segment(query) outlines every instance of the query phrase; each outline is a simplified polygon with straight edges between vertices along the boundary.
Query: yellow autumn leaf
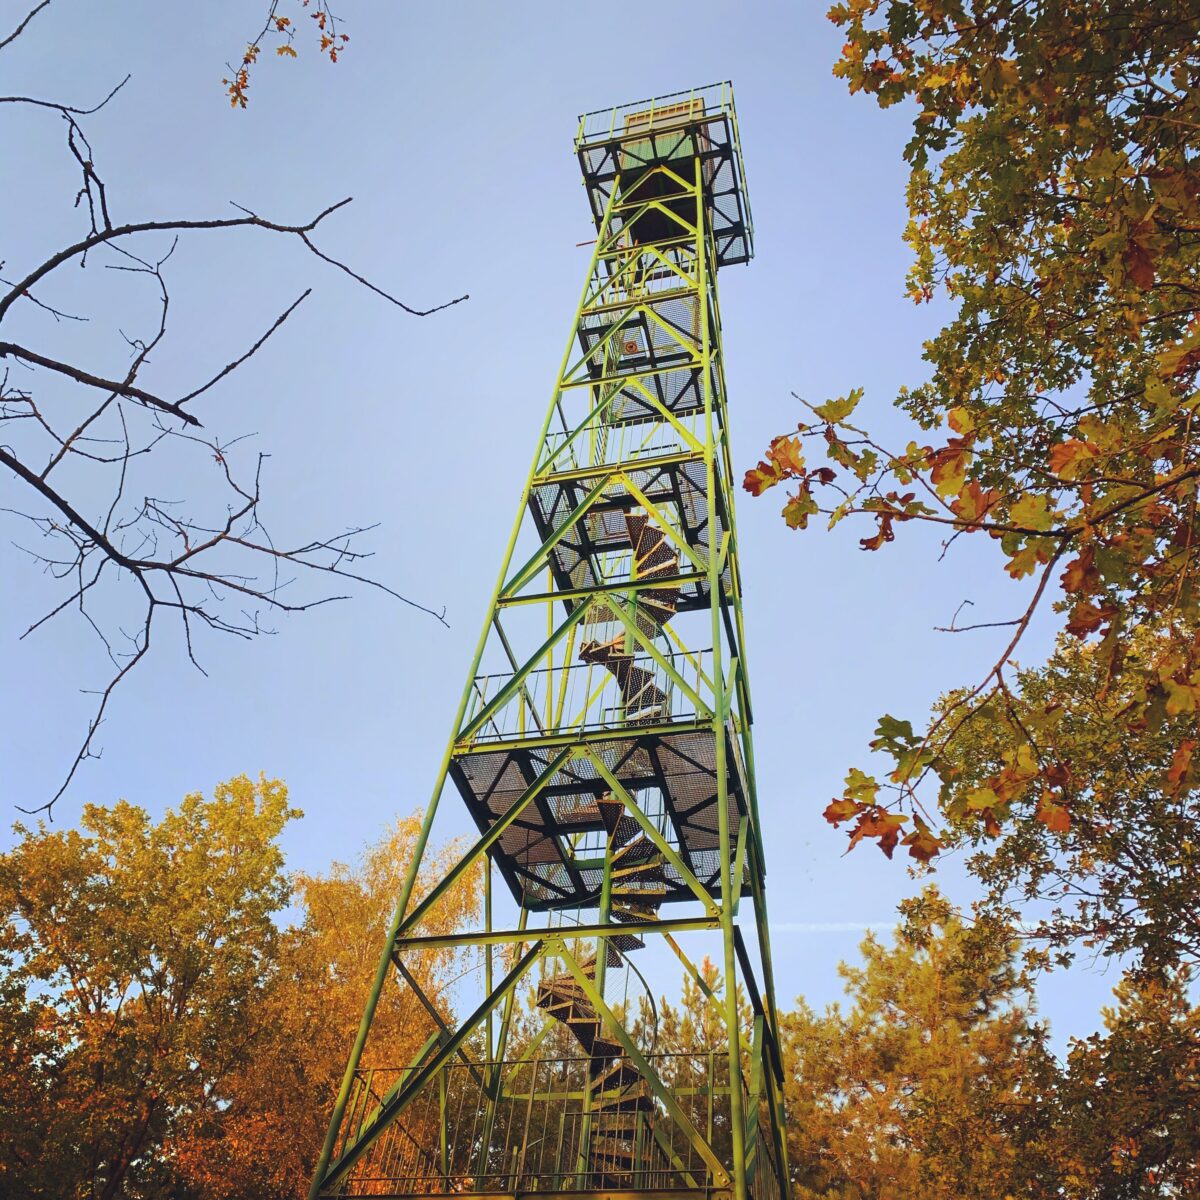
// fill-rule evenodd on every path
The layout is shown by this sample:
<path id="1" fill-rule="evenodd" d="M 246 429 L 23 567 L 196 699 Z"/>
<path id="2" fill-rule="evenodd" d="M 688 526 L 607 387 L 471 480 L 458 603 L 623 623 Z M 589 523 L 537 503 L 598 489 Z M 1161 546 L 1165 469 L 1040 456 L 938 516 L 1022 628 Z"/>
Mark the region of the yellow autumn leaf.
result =
<path id="1" fill-rule="evenodd" d="M 1145 395 L 1147 400 L 1154 405 L 1156 409 L 1163 411 L 1176 405 L 1176 400 L 1171 391 L 1161 378 L 1152 375 L 1147 377 L 1145 381 Z"/>
<path id="2" fill-rule="evenodd" d="M 974 811 L 979 811 L 995 807 L 1000 803 L 998 795 L 991 787 L 984 786 L 973 790 L 966 796 L 966 807 Z"/>
<path id="3" fill-rule="evenodd" d="M 976 423 L 970 412 L 961 406 L 949 409 L 947 416 L 950 426 L 961 435 L 971 434 L 976 428 Z"/>
<path id="4" fill-rule="evenodd" d="M 1044 494 L 1025 493 L 1010 509 L 1009 516 L 1012 524 L 1028 529 L 1039 531 L 1049 530 L 1059 514 L 1050 508 L 1048 497 Z"/>
<path id="5" fill-rule="evenodd" d="M 1183 714 L 1196 712 L 1200 704 L 1200 686 L 1195 686 L 1185 683 L 1181 684 L 1169 678 L 1163 681 L 1167 692 L 1166 711 L 1169 716 L 1175 716 Z"/>

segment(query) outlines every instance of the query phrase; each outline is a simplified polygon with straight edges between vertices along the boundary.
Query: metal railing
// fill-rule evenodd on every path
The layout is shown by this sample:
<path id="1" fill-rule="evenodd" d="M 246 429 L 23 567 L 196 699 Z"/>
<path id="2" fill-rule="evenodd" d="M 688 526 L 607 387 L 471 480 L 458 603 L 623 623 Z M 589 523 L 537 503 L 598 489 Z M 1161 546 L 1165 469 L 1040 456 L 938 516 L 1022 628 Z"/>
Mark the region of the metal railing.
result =
<path id="1" fill-rule="evenodd" d="M 640 135 L 701 117 L 733 112 L 732 85 L 728 82 L 722 82 L 593 111 L 580 116 L 575 141 L 576 148 L 599 142 L 609 141 L 630 131 Z"/>
<path id="2" fill-rule="evenodd" d="M 752 1165 L 752 1177 L 750 1183 L 750 1190 L 754 1200 L 786 1200 L 787 1193 L 781 1176 L 776 1148 L 772 1139 L 770 1118 L 764 1102 L 757 1115 L 757 1131 L 756 1160 Z"/>
<path id="3" fill-rule="evenodd" d="M 703 125 L 703 137 L 711 144 L 718 142 L 733 158 L 744 208 L 744 220 L 748 240 L 752 241 L 753 222 L 745 184 L 746 176 L 732 86 L 728 81 L 585 113 L 579 118 L 575 140 L 576 153 L 603 156 L 604 152 L 591 148 L 632 138 L 642 139 L 693 122 Z"/>
<path id="4" fill-rule="evenodd" d="M 699 1053 L 647 1054 L 648 1060 L 692 1130 L 693 1137 L 642 1081 L 626 1085 L 628 1099 L 621 1108 L 603 1102 L 592 1060 L 585 1057 L 449 1064 L 378 1138 L 346 1178 L 345 1196 L 490 1192 L 701 1189 L 715 1185 L 703 1148 L 728 1170 L 731 1164 L 728 1056 L 722 1048 Z M 382 1103 L 403 1084 L 407 1072 L 390 1067 L 357 1072 L 338 1151 L 351 1145 Z M 604 1069 L 634 1072 L 631 1061 L 616 1058 Z"/>
<path id="5" fill-rule="evenodd" d="M 615 675 L 603 665 L 576 661 L 530 671 L 506 699 L 491 711 L 471 739 L 480 742 L 554 733 L 576 733 L 671 722 L 685 722 L 712 715 L 712 650 L 698 651 L 661 651 L 659 660 L 647 653 L 633 655 L 632 670 L 645 673 L 649 686 L 627 702 Z M 515 676 L 510 673 L 476 675 L 463 726 L 468 727 L 513 683 Z"/>
<path id="6" fill-rule="evenodd" d="M 706 432 L 704 426 L 705 414 L 701 408 L 677 418 L 678 428 L 664 420 L 651 418 L 638 422 L 608 424 L 599 419 L 581 431 L 552 430 L 547 433 L 539 471 L 554 470 L 559 471 L 637 462 L 670 455 L 702 453 Z"/>

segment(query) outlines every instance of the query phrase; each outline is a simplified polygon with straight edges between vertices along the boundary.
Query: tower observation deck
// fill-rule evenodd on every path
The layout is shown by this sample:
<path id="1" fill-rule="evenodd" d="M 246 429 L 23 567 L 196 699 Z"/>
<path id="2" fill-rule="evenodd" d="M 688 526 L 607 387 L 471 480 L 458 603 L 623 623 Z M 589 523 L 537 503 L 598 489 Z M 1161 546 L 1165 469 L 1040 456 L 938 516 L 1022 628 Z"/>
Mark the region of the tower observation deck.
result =
<path id="1" fill-rule="evenodd" d="M 717 282 L 718 268 L 750 261 L 752 226 L 731 87 L 718 84 L 581 116 L 574 143 L 597 232 L 584 287 L 490 606 L 323 1147 L 309 1198 L 365 1195 L 403 1197 L 452 1193 L 686 1196 L 778 1200 L 788 1192 L 780 1057 L 766 908 L 763 835 L 758 815 Z M 440 880 L 413 899 L 421 862 L 441 800 L 457 792 L 478 835 Z M 429 1024 L 404 1062 L 370 1036 L 382 995 L 396 987 L 412 989 Z M 665 966 L 673 984 L 682 966 L 702 1009 L 693 1041 L 664 1037 L 650 974 Z M 450 950 L 476 952 L 475 992 L 430 996 L 418 981 L 423 956 Z M 447 934 L 436 918 L 449 892 L 477 878 L 485 900 L 480 928 Z"/>

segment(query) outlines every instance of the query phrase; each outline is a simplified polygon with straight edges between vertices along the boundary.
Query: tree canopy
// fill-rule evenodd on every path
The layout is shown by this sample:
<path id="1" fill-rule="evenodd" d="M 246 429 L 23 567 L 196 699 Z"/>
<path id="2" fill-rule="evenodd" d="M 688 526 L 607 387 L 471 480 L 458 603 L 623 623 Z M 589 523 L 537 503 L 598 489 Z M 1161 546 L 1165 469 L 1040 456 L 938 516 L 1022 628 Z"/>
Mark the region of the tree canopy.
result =
<path id="1" fill-rule="evenodd" d="M 217 1103 L 224 1087 L 251 1052 L 261 1028 L 258 1002 L 277 974 L 280 934 L 274 922 L 291 892 L 276 838 L 295 815 L 282 783 L 241 777 L 218 787 L 210 800 L 194 793 L 155 824 L 144 810 L 124 802 L 109 808 L 86 805 L 77 831 L 17 829 L 22 841 L 0 859 L 0 901 L 7 986 L 3 1043 L 22 1061 L 18 1073 L 29 1105 L 8 1113 L 4 1140 L 18 1151 L 0 1156 L 7 1194 L 108 1197 L 152 1193 L 162 1185 L 163 1159 L 148 1152 L 184 1135 L 189 1121 Z"/>
<path id="2" fill-rule="evenodd" d="M 862 943 L 863 965 L 840 967 L 851 1002 L 848 1012 L 836 1005 L 817 1015 L 802 1001 L 783 1021 L 791 1161 L 799 1200 L 924 1196 L 932 1200 L 1025 1195 L 1047 1084 L 1053 1085 L 1053 1068 L 1042 1028 L 1032 1019 L 1030 981 L 1015 960 L 1013 938 L 1001 927 L 966 928 L 943 897 L 930 890 L 891 948 L 871 935 Z"/>
<path id="3" fill-rule="evenodd" d="M 802 1001 L 783 1020 L 791 1160 L 796 1200 L 1010 1200 L 1126 1200 L 1193 1196 L 1200 1181 L 1200 1124 L 1195 1099 L 1200 1080 L 1199 1016 L 1178 973 L 1122 981 L 1102 1032 L 1072 1042 L 1062 1062 L 1051 1053 L 1046 1029 L 1033 1015 L 1032 978 L 1019 955 L 1014 929 L 999 921 L 965 922 L 934 888 L 913 900 L 890 948 L 872 935 L 862 943 L 862 965 L 842 967 L 849 1008 L 834 1004 L 818 1015 Z"/>
<path id="4" fill-rule="evenodd" d="M 285 1200 L 304 1195 L 348 1044 L 353 1037 L 397 886 L 414 850 L 420 814 L 400 819 L 351 866 L 336 864 L 322 875 L 287 875 L 277 839 L 295 813 L 281 782 L 242 776 L 184 801 L 156 823 L 135 805 L 89 806 L 77 831 L 22 830 L 15 849 L 0 857 L 0 1062 L 7 1082 L 0 1094 L 0 1191 L 15 1198 Z M 1103 1200 L 1191 1196 L 1200 1184 L 1200 1016 L 1187 995 L 1187 975 L 1170 967 L 1123 980 L 1102 1032 L 1072 1043 L 1060 1062 L 1033 1012 L 1030 969 L 1018 953 L 1017 931 L 995 913 L 968 922 L 932 887 L 907 903 L 893 945 L 868 935 L 860 963 L 842 967 L 850 1004 L 816 1012 L 801 999 L 783 1021 L 789 1149 L 797 1200 L 976 1200 Z M 671 1059 L 674 1082 L 697 1104 L 727 1036 L 706 998 L 724 987 L 718 970 L 706 960 L 682 981 L 679 999 L 634 993 L 636 1039 Z M 425 1000 L 451 1021 L 455 980 L 481 966 L 467 951 L 437 950 L 407 963 L 426 1000 L 407 987 L 386 991 L 363 1066 L 388 1074 L 411 1058 L 427 1027 Z M 578 1054 L 558 1022 L 542 1035 L 531 1004 L 516 1015 L 507 1053 Z M 454 932 L 478 917 L 479 880 L 467 875 L 431 915 L 430 932 Z M 462 849 L 451 844 L 433 857 L 417 886 L 424 891 Z M 751 1036 L 751 1009 L 741 996 L 742 1036 Z"/>
<path id="5" fill-rule="evenodd" d="M 1045 666 L 1013 672 L 1013 695 L 989 700 L 946 748 L 943 767 L 957 784 L 945 807 L 948 844 L 969 851 L 968 865 L 984 888 L 983 905 L 1006 918 L 1019 921 L 1040 947 L 1034 957 L 1064 963 L 1081 951 L 1118 956 L 1147 968 L 1200 963 L 1200 850 L 1195 837 L 1199 799 L 1180 766 L 1196 730 L 1190 714 L 1171 715 L 1131 736 L 1114 739 L 1114 725 L 1140 689 L 1136 679 L 1125 673 L 1111 680 L 1101 647 L 1065 635 Z M 994 786 L 1022 750 L 1021 726 L 1033 730 L 1046 756 L 1069 765 L 1074 785 L 1068 813 L 1036 786 L 1000 802 Z M 1154 655 L 1156 635 L 1143 629 L 1129 638 L 1127 657 L 1143 659 Z M 981 802 L 1002 809 L 992 830 L 975 815 Z"/>
<path id="6" fill-rule="evenodd" d="M 1188 820 L 1200 761 L 1193 732 L 1200 699 L 1196 489 L 1200 466 L 1195 429 L 1200 365 L 1200 169 L 1196 158 L 1200 111 L 1200 8 L 1155 0 L 952 0 L 942 3 L 854 0 L 829 11 L 847 37 L 834 73 L 884 106 L 905 102 L 913 113 L 906 236 L 915 257 L 906 287 L 917 304 L 938 295 L 950 301 L 951 318 L 924 346 L 930 377 L 895 397 L 917 434 L 905 447 L 887 446 L 867 429 L 860 390 L 811 407 L 795 432 L 778 436 L 744 483 L 755 494 L 786 483 L 785 521 L 802 529 L 820 512 L 831 526 L 856 517 L 872 522 L 861 548 L 880 552 L 912 521 L 941 528 L 947 548 L 968 534 L 996 540 L 998 576 L 1021 582 L 1014 612 L 951 628 L 957 638 L 1000 627 L 1000 647 L 920 725 L 885 714 L 870 745 L 892 759 L 885 779 L 855 768 L 825 814 L 834 825 L 849 824 L 851 845 L 874 839 L 889 857 L 898 844 L 921 863 L 964 839 L 981 850 L 1005 831 L 1044 848 L 1043 865 L 1065 853 L 1076 881 L 1115 856 L 1145 883 L 1166 861 L 1127 844 L 1161 838 L 1155 815 L 1165 805 Z M 1017 674 L 1016 657 L 1035 613 L 1050 606 L 1065 637 L 1054 663 Z M 1099 836 L 1099 813 L 1121 807 L 1127 841 Z M 1087 676 L 1087 724 L 1063 717 Z M 1084 922 L 1103 943 L 1110 919 L 1093 906 Z M 1131 746 L 1137 776 L 1112 770 Z M 806 465 L 815 450 L 829 465 Z"/>
<path id="7" fill-rule="evenodd" d="M 398 888 L 416 842 L 420 814 L 399 820 L 353 867 L 336 864 L 323 876 L 288 875 L 277 839 L 295 816 L 282 782 L 241 776 L 218 786 L 210 798 L 191 794 L 156 822 L 135 805 L 87 806 L 77 831 L 18 828 L 19 842 L 0 858 L 0 1051 L 6 1084 L 0 1092 L 0 1191 L 9 1197 L 76 1197 L 82 1200 L 191 1194 L 222 1199 L 304 1196 Z M 385 996 L 367 1061 L 389 1066 L 408 1061 L 422 1035 L 418 1000 L 413 990 L 395 988 Z M 407 964 L 426 995 L 450 1018 L 453 977 L 464 968 L 460 952 L 443 950 Z M 478 911 L 479 881 L 469 876 L 450 891 L 437 910 L 438 929 L 452 932 Z M 429 886 L 455 847 L 432 856 L 419 886 Z M 294 925 L 284 920 L 291 904 L 300 910 Z"/>

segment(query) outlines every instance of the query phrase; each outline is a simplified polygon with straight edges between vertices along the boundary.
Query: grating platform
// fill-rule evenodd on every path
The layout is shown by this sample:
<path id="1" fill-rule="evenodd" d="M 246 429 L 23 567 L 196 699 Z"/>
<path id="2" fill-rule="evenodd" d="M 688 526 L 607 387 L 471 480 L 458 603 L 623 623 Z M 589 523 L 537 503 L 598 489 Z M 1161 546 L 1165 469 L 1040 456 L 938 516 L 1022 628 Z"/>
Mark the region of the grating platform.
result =
<path id="1" fill-rule="evenodd" d="M 580 118 L 576 149 L 596 224 L 599 229 L 608 199 L 618 177 L 629 200 L 649 199 L 646 191 L 664 186 L 645 177 L 658 164 L 680 171 L 689 182 L 695 155 L 700 157 L 718 266 L 748 262 L 753 253 L 752 223 L 746 191 L 731 90 L 725 83 L 590 113 Z M 636 215 L 629 228 L 634 241 L 648 241 L 663 236 L 661 226 L 671 228 L 675 223 L 661 213 L 647 212 Z"/>
<path id="2" fill-rule="evenodd" d="M 610 732 L 585 739 L 616 778 L 648 809 L 658 808 L 660 831 L 703 885 L 717 895 L 720 866 L 714 736 L 710 723 L 680 727 L 664 726 L 619 737 Z M 572 838 L 605 830 L 598 801 L 610 790 L 591 762 L 580 758 L 563 765 L 521 817 L 503 833 L 492 856 L 517 900 L 534 911 L 596 904 L 602 883 L 603 855 L 571 849 Z M 501 748 L 484 745 L 453 757 L 449 771 L 481 833 L 501 818 L 546 769 L 560 747 L 526 742 Z M 727 732 L 728 800 L 731 830 L 746 812 L 746 785 L 736 739 Z M 694 900 L 694 896 L 670 864 L 664 867 L 659 901 Z"/>
<path id="3" fill-rule="evenodd" d="M 617 479 L 557 542 L 550 553 L 551 567 L 558 589 L 569 591 L 630 580 L 632 558 L 629 528 L 624 514 L 639 507 L 640 501 Z M 624 464 L 622 469 L 637 489 L 670 520 L 671 527 L 696 554 L 704 568 L 682 556 L 680 571 L 696 574 L 707 568 L 711 544 L 720 545 L 725 526 L 721 512 L 709 513 L 703 456 L 694 454 Z M 544 477 L 531 490 L 529 503 L 539 537 L 544 541 L 561 531 L 574 511 L 611 468 L 582 469 Z M 706 577 L 680 582 L 677 610 L 681 612 L 707 607 L 709 601 Z M 732 583 L 728 565 L 721 573 L 722 591 L 727 595 Z M 627 552 L 623 559 L 601 558 Z"/>

